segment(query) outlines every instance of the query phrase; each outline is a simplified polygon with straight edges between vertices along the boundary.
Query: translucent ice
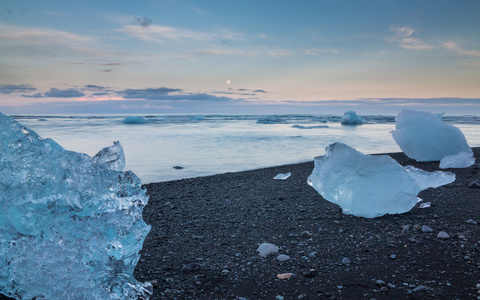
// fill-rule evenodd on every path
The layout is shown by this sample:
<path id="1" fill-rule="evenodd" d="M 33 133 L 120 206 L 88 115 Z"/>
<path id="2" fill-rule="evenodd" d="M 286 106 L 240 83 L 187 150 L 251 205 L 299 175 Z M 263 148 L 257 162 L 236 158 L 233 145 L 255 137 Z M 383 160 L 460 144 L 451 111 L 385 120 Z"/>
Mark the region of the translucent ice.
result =
<path id="1" fill-rule="evenodd" d="M 129 124 L 145 124 L 146 122 L 146 121 L 143 117 L 139 116 L 128 116 L 123 119 L 122 123 Z"/>
<path id="2" fill-rule="evenodd" d="M 362 125 L 364 122 L 362 118 L 357 116 L 356 112 L 351 110 L 346 112 L 345 112 L 341 119 L 341 124 L 346 125 Z"/>
<path id="3" fill-rule="evenodd" d="M 402 110 L 396 119 L 396 130 L 392 132 L 393 138 L 405 154 L 409 157 L 421 162 L 428 161 L 441 161 L 445 156 L 454 155 L 461 152 L 473 153 L 460 129 L 451 125 L 443 123 L 440 116 L 427 112 L 407 110 Z"/>
<path id="4" fill-rule="evenodd" d="M 440 168 L 444 169 L 449 168 L 466 168 L 471 166 L 475 163 L 475 159 L 472 152 L 467 152 L 463 151 L 453 155 L 449 155 L 444 157 L 440 162 Z"/>
<path id="5" fill-rule="evenodd" d="M 119 143 L 102 150 L 93 159 L 87 155 L 65 150 L 51 139 L 44 139 L 24 126 L 0 113 L 0 293 L 20 299 L 148 299 L 152 289 L 151 283 L 138 283 L 133 274 L 143 242 L 150 229 L 142 219 L 142 211 L 148 200 L 138 178 L 130 171 L 121 171 L 125 163 L 122 149 Z"/>
<path id="6" fill-rule="evenodd" d="M 455 175 L 447 172 L 437 172 L 431 173 L 411 167 L 406 169 L 389 156 L 384 155 L 380 156 L 365 155 L 342 143 L 335 143 L 328 146 L 324 156 L 316 157 L 314 169 L 307 182 L 327 200 L 340 206 L 345 214 L 350 214 L 370 218 L 378 217 L 387 214 L 394 214 L 407 212 L 414 207 L 418 200 L 417 195 L 420 191 L 429 187 L 435 187 L 455 181 Z"/>
<path id="7" fill-rule="evenodd" d="M 276 175 L 273 179 L 278 180 L 284 180 L 288 179 L 291 175 L 291 172 L 287 172 L 289 173 L 280 173 Z"/>

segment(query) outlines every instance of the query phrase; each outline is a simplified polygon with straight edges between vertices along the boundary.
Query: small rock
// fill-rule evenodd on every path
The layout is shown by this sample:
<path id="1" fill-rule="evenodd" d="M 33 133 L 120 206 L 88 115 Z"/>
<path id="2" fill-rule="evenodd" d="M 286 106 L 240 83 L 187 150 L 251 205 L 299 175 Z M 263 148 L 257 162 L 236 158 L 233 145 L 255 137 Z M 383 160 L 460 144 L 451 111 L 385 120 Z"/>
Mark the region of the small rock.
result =
<path id="1" fill-rule="evenodd" d="M 374 283 L 379 286 L 381 286 L 385 285 L 385 282 L 384 281 L 379 279 L 380 280 L 378 280 Z"/>
<path id="2" fill-rule="evenodd" d="M 476 225 L 478 223 L 472 219 L 470 219 L 465 222 L 468 224 Z"/>
<path id="3" fill-rule="evenodd" d="M 478 284 L 477 283 L 476 288 L 480 290 L 480 284 Z"/>
<path id="4" fill-rule="evenodd" d="M 316 258 L 317 256 L 317 252 L 313 252 L 308 255 L 310 258 Z"/>
<path id="5" fill-rule="evenodd" d="M 343 257 L 342 264 L 346 265 L 351 263 L 351 261 L 347 258 L 345 257 L 344 259 Z"/>
<path id="6" fill-rule="evenodd" d="M 277 295 L 275 299 L 278 300 L 284 300 L 284 297 L 280 295 Z"/>
<path id="7" fill-rule="evenodd" d="M 309 231 L 303 231 L 300 236 L 303 238 L 309 238 L 313 236 Z"/>
<path id="8" fill-rule="evenodd" d="M 282 274 L 277 274 L 277 278 L 282 280 L 287 279 L 292 277 L 292 273 L 284 273 Z"/>
<path id="9" fill-rule="evenodd" d="M 380 288 L 380 292 L 388 292 L 388 288 L 384 286 Z"/>
<path id="10" fill-rule="evenodd" d="M 265 257 L 269 255 L 270 254 L 277 253 L 279 249 L 279 247 L 273 244 L 269 243 L 263 243 L 257 248 L 257 252 L 258 250 L 260 256 Z"/>
<path id="11" fill-rule="evenodd" d="M 181 166 L 174 166 L 173 169 L 180 170 L 185 168 Z"/>
<path id="12" fill-rule="evenodd" d="M 432 231 L 434 230 L 429 227 L 425 225 L 423 225 L 421 229 L 423 230 L 421 231 L 425 233 L 429 233 L 434 232 Z"/>
<path id="13" fill-rule="evenodd" d="M 303 275 L 304 277 L 308 278 L 312 278 L 316 276 L 317 275 L 317 271 L 315 269 L 311 269 L 309 270 L 304 272 Z"/>
<path id="14" fill-rule="evenodd" d="M 282 261 L 282 262 L 285 261 L 290 260 L 290 256 L 283 254 L 281 254 L 277 256 L 277 260 Z"/>
<path id="15" fill-rule="evenodd" d="M 479 182 L 474 180 L 475 181 L 470 182 L 468 185 L 469 188 L 480 188 L 480 184 Z"/>
<path id="16" fill-rule="evenodd" d="M 437 234 L 437 238 L 442 239 L 449 239 L 450 237 L 450 235 L 443 231 L 440 231 L 438 235 Z"/>
<path id="17" fill-rule="evenodd" d="M 417 286 L 414 290 L 413 288 L 413 292 L 416 292 L 414 293 L 419 292 L 426 291 L 427 289 L 427 287 L 423 285 L 421 285 Z"/>
<path id="18" fill-rule="evenodd" d="M 393 255 L 390 255 L 390 259 L 396 259 L 397 256 L 395 254 L 391 254 Z"/>

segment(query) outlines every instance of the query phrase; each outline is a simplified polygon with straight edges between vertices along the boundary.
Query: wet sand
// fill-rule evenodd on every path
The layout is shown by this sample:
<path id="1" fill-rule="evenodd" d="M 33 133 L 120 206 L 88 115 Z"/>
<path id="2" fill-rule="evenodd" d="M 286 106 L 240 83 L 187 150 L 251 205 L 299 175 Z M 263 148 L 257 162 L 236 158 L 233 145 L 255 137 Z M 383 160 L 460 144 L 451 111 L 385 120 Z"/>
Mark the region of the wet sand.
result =
<path id="1" fill-rule="evenodd" d="M 456 173 L 456 182 L 434 189 L 423 190 L 419 195 L 423 202 L 432 202 L 429 208 L 414 207 L 411 211 L 400 215 L 388 215 L 373 219 L 344 215 L 339 207 L 323 199 L 306 181 L 313 168 L 313 162 L 144 185 L 151 200 L 144 210 L 144 220 L 153 227 L 145 241 L 141 259 L 136 267 L 135 276 L 139 281 L 152 281 L 155 287 L 152 299 L 276 299 L 398 299 L 471 299 L 479 295 L 476 285 L 480 283 L 480 188 L 470 187 L 475 180 L 480 183 L 480 148 L 474 148 L 477 163 L 470 168 L 445 170 Z M 281 247 L 278 253 L 288 255 L 291 259 L 281 262 L 275 254 L 264 258 L 258 255 L 257 246 L 265 241 Z M 440 170 L 437 162 L 418 163 L 401 153 L 389 154 L 403 165 L 412 165 L 428 171 Z M 272 180 L 276 174 L 289 172 L 293 175 L 286 180 Z M 290 279 L 279 280 L 277 274 L 293 273 Z M 451 237 L 443 240 L 437 237 L 442 230 Z M 422 232 L 422 225 L 428 226 L 433 232 Z"/>

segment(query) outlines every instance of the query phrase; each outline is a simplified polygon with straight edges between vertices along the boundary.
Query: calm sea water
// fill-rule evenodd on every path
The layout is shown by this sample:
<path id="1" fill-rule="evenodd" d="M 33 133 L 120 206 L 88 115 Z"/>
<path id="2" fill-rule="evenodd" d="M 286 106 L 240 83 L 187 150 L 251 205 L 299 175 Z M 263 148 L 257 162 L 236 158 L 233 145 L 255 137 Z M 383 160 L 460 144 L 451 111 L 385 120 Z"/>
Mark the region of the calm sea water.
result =
<path id="1" fill-rule="evenodd" d="M 225 173 L 307 161 L 325 153 L 325 147 L 334 142 L 343 142 L 364 153 L 400 152 L 390 133 L 395 128 L 395 116 L 361 116 L 368 122 L 360 126 L 342 126 L 340 122 L 341 116 L 325 115 L 272 115 L 268 116 L 248 115 L 163 115 L 161 116 L 143 116 L 147 123 L 142 124 L 126 124 L 122 122 L 126 116 L 14 116 L 16 120 L 35 131 L 44 138 L 52 138 L 66 149 L 84 153 L 93 156 L 100 150 L 118 140 L 123 144 L 126 157 L 126 168 L 136 173 L 144 183 L 155 182 Z M 466 137 L 470 146 L 480 146 L 480 116 L 444 116 L 443 121 L 460 128 Z M 178 166 L 183 169 L 173 168 Z"/>

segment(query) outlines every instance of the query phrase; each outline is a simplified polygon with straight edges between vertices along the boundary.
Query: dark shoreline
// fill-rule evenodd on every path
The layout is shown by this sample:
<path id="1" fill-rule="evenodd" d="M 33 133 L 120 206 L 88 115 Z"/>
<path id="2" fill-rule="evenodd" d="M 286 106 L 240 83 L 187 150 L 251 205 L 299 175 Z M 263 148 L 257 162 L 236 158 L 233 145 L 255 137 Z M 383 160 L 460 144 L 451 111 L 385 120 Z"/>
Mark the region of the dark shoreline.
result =
<path id="1" fill-rule="evenodd" d="M 134 275 L 140 281 L 153 281 L 155 285 L 153 299 L 275 299 L 276 295 L 288 299 L 391 299 L 401 298 L 424 299 L 465 299 L 479 296 L 476 286 L 480 281 L 480 189 L 468 187 L 473 180 L 480 181 L 480 146 L 474 150 L 477 163 L 470 168 L 445 170 L 456 174 L 457 180 L 449 185 L 423 191 L 418 195 L 425 202 L 431 202 L 432 207 L 421 209 L 417 206 L 409 212 L 399 215 L 388 215 L 374 219 L 366 219 L 342 214 L 339 207 L 323 199 L 306 181 L 313 168 L 312 162 L 165 182 L 145 184 L 150 200 L 144 211 L 144 220 L 153 227 L 145 242 L 141 258 Z M 280 247 L 279 254 L 288 254 L 292 259 L 281 263 L 274 254 L 262 259 L 255 250 L 262 242 L 272 243 Z M 418 163 L 401 153 L 389 153 L 403 165 L 412 165 L 428 171 L 439 170 L 438 162 Z M 272 179 L 276 174 L 289 172 L 293 175 L 285 181 Z M 294 273 L 290 279 L 280 280 L 275 276 L 282 273 Z M 441 230 L 452 236 L 444 240 L 436 237 Z M 422 224 L 430 227 L 434 233 L 421 232 Z M 348 258 L 351 264 L 342 264 L 343 258 Z"/>

